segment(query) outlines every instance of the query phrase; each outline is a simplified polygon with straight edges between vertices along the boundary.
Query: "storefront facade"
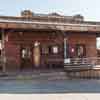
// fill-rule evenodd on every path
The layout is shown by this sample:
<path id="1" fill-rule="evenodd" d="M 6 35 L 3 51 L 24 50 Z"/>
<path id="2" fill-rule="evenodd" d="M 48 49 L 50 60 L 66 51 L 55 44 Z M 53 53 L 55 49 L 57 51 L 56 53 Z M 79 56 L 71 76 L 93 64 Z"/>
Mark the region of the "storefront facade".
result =
<path id="1" fill-rule="evenodd" d="M 7 17 L 1 16 L 0 19 L 0 27 L 2 46 L 1 55 L 3 59 L 3 70 L 6 71 L 11 71 L 32 70 L 37 69 L 56 68 L 63 68 L 64 63 L 64 59 L 69 58 L 82 58 L 93 57 L 97 57 L 96 42 L 96 38 L 100 31 L 100 27 L 99 23 L 87 22 L 84 21 L 82 16 L 76 16 L 72 17 L 62 16 L 56 14 L 46 15 L 33 15 L 33 13 L 29 11 L 23 11 L 21 17 Z"/>

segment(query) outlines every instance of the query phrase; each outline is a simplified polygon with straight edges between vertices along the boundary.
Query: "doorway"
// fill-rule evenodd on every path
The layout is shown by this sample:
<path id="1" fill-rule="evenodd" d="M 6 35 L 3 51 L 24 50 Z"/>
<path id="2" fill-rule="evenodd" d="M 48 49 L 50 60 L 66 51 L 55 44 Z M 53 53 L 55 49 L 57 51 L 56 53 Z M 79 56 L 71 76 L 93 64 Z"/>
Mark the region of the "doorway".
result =
<path id="1" fill-rule="evenodd" d="M 21 46 L 20 54 L 21 58 L 20 56 L 21 60 L 21 63 L 20 70 L 29 71 L 27 70 L 32 71 L 33 69 L 40 68 L 41 61 L 40 57 L 41 58 L 40 44 L 40 43 L 36 41 L 36 43 L 35 41 L 33 45 L 27 45 L 29 46 L 25 45 Z"/>
<path id="2" fill-rule="evenodd" d="M 27 70 L 31 70 L 33 68 L 32 65 L 32 50 L 31 46 L 22 46 L 20 52 L 21 50 L 21 65 L 20 70 L 25 70 L 23 71 Z"/>

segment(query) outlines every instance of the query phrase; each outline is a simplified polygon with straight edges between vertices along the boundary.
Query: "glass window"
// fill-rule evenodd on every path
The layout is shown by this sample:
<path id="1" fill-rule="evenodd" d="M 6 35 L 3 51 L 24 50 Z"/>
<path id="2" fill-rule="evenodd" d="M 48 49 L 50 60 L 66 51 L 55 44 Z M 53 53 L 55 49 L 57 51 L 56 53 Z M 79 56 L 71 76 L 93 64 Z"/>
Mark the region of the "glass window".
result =
<path id="1" fill-rule="evenodd" d="M 76 52 L 76 45 L 74 44 L 69 44 L 68 51 L 67 52 L 69 53 L 69 57 L 73 58 L 74 56 L 75 58 Z"/>
<path id="2" fill-rule="evenodd" d="M 85 45 L 80 44 L 78 45 L 77 45 L 76 49 L 77 47 L 77 55 L 78 57 L 82 57 L 86 55 L 86 50 Z"/>
<path id="3" fill-rule="evenodd" d="M 23 48 L 21 52 L 22 52 L 22 58 L 25 58 L 23 59 L 27 58 L 26 59 L 29 58 L 30 58 L 31 52 L 29 48 Z"/>
<path id="4" fill-rule="evenodd" d="M 53 46 L 52 49 L 53 53 L 56 54 L 58 53 L 58 46 Z"/>

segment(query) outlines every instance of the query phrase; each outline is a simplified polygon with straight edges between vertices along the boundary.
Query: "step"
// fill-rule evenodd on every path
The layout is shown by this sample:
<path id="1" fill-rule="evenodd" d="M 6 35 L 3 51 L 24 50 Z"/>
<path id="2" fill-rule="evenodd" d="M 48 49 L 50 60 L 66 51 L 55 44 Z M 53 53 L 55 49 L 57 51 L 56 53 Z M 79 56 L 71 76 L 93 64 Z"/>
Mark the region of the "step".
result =
<path id="1" fill-rule="evenodd" d="M 66 72 L 69 71 L 73 72 L 77 71 L 81 71 L 90 70 L 94 67 L 93 66 L 92 64 L 66 64 L 65 66 L 64 64 L 64 69 Z"/>
<path id="2" fill-rule="evenodd" d="M 30 73 L 26 74 L 25 73 L 21 74 L 22 73 L 18 74 L 14 75 L 15 74 L 6 75 L 2 75 L 2 73 L 0 79 L 16 79 L 21 80 L 26 79 L 30 79 L 43 80 L 49 80 L 62 79 L 67 79 L 66 72 L 62 71 L 64 72 L 60 71 L 62 72 L 54 72 L 40 73 L 34 73 L 28 74 Z"/>

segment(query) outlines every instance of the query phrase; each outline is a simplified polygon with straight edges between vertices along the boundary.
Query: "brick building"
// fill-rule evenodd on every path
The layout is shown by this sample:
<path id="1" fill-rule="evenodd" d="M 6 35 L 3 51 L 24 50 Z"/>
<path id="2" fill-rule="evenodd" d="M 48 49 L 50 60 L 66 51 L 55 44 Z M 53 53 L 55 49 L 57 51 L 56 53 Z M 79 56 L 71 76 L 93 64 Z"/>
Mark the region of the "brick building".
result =
<path id="1" fill-rule="evenodd" d="M 46 14 L 36 14 L 30 11 L 26 10 L 21 12 L 21 16 L 17 17 L 9 16 L 0 16 L 0 27 L 1 37 L 0 35 L 2 47 L 1 51 L 1 55 L 3 63 L 3 71 L 12 71 L 27 70 L 31 69 L 33 70 L 36 68 L 40 69 L 49 68 L 53 67 L 52 68 L 58 67 L 63 68 L 63 65 L 64 59 L 69 58 L 80 58 L 97 57 L 96 42 L 96 37 L 98 37 L 100 32 L 100 23 L 96 22 L 84 21 L 84 17 L 80 15 L 70 16 L 63 16 L 56 13 Z"/>

